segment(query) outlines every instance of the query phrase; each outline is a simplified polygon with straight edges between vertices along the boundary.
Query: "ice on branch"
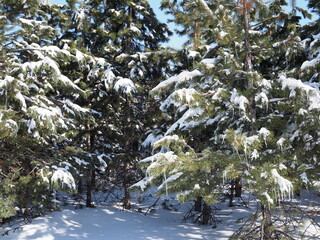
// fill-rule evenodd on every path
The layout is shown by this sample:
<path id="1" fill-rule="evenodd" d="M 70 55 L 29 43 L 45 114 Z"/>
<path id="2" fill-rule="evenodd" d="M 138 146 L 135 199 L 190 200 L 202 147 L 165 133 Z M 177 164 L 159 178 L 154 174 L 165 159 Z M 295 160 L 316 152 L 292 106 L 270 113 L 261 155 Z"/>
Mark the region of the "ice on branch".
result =
<path id="1" fill-rule="evenodd" d="M 280 175 L 276 169 L 272 169 L 271 172 L 272 177 L 274 181 L 274 183 L 278 185 L 277 188 L 276 194 L 279 195 L 276 197 L 280 200 L 284 200 L 285 197 L 287 197 L 291 198 L 293 195 L 293 187 L 292 182 L 284 178 Z"/>
<path id="2" fill-rule="evenodd" d="M 182 176 L 184 174 L 181 172 L 179 172 L 169 177 L 159 186 L 157 190 L 161 190 L 162 188 L 167 187 L 167 184 L 176 180 Z"/>
<path id="3" fill-rule="evenodd" d="M 168 164 L 175 162 L 178 158 L 178 156 L 172 151 L 168 151 L 170 152 L 163 153 L 159 153 L 155 154 L 152 158 L 148 159 L 143 159 L 145 160 L 140 161 L 140 163 L 152 160 L 153 161 L 149 167 L 147 169 L 147 173 L 148 173 L 154 169 L 154 168 L 167 165 Z"/>

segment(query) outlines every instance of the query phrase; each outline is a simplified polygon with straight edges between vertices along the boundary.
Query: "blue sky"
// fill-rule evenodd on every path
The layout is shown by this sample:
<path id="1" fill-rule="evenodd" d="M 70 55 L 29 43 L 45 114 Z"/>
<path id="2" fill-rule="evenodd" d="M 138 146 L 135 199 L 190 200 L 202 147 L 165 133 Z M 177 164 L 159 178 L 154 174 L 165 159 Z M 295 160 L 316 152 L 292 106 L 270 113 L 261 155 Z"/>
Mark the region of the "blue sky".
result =
<path id="1" fill-rule="evenodd" d="M 159 20 L 164 23 L 167 23 L 167 19 L 171 16 L 168 16 L 165 14 L 159 9 L 161 0 L 149 0 L 149 2 L 154 11 L 158 17 Z M 175 34 L 174 34 L 166 45 L 167 46 L 178 48 L 182 48 L 181 47 L 184 41 L 186 41 L 186 39 L 185 37 L 181 37 Z M 300 7 L 306 9 L 307 7 L 307 0 L 296 0 L 296 4 Z M 64 4 L 65 0 L 51 0 L 52 3 Z M 173 24 L 169 24 L 169 27 L 171 31 L 174 31 L 175 25 Z M 303 23 L 306 23 L 310 20 L 303 20 L 302 24 Z M 288 11 L 290 11 L 290 9 L 292 8 L 288 7 Z M 291 2 L 288 0 L 287 0 L 287 2 Z"/>

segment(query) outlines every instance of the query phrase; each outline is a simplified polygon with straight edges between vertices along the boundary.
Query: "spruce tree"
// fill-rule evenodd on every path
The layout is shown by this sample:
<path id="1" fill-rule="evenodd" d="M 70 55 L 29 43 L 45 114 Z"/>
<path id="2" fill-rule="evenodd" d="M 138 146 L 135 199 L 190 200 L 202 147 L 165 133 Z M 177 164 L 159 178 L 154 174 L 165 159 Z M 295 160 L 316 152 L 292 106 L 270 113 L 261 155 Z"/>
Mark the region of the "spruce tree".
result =
<path id="1" fill-rule="evenodd" d="M 1 14 L 6 17 L 5 27 L 13 27 L 10 33 L 5 32 L 9 37 L 4 38 L 0 56 L 5 56 L 5 64 L 1 66 L 1 121 L 1 144 L 2 148 L 1 167 L 1 177 L 4 183 L 1 187 L 1 199 L 6 199 L 1 206 L 1 217 L 7 217 L 15 213 L 14 207 L 23 210 L 25 214 L 32 215 L 36 212 L 40 213 L 53 207 L 51 194 L 53 189 L 75 189 L 75 184 L 72 174 L 76 172 L 75 168 L 65 161 L 61 153 L 64 145 L 69 139 L 71 130 L 76 128 L 77 119 L 84 118 L 90 115 L 90 111 L 74 103 L 77 98 L 86 93 L 75 83 L 76 77 L 67 71 L 76 65 L 80 73 L 83 59 L 92 60 L 92 58 L 71 47 L 65 42 L 55 42 L 59 37 L 59 28 L 54 24 L 49 24 L 57 21 L 52 18 L 62 9 L 56 5 L 49 5 L 36 1 L 14 2 L 10 1 L 1 6 Z"/>
<path id="2" fill-rule="evenodd" d="M 168 126 L 163 133 L 164 137 L 155 142 L 153 148 L 155 154 L 141 161 L 146 166 L 146 179 L 135 185 L 144 188 L 148 184 L 157 184 L 159 193 L 178 192 L 178 198 L 183 201 L 203 196 L 206 203 L 213 203 L 216 196 L 221 193 L 219 186 L 223 186 L 223 181 L 229 179 L 231 183 L 241 181 L 255 194 L 261 203 L 262 218 L 261 233 L 271 239 L 275 236 L 271 210 L 278 201 L 292 197 L 293 189 L 297 189 L 311 181 L 315 166 L 309 171 L 305 167 L 306 162 L 311 163 L 317 154 L 316 149 L 318 138 L 307 123 L 312 122 L 313 129 L 319 128 L 317 119 L 319 99 L 319 89 L 299 80 L 299 61 L 295 58 L 303 52 L 303 43 L 297 35 L 298 19 L 295 15 L 282 11 L 285 1 L 273 1 L 268 4 L 261 1 L 244 0 L 239 2 L 229 1 L 206 1 L 202 5 L 211 17 L 213 28 L 206 31 L 212 33 L 208 40 L 207 51 L 193 71 L 184 71 L 162 82 L 150 92 L 161 101 L 160 109 L 169 115 L 174 123 Z M 293 172 L 300 175 L 298 179 L 292 176 Z M 250 236 L 246 235 L 242 239 Z"/>
<path id="3" fill-rule="evenodd" d="M 90 169 L 87 174 L 87 205 L 90 206 L 90 192 L 94 189 L 95 173 L 104 173 L 98 170 L 97 156 L 103 156 L 104 160 L 108 162 L 108 174 L 106 178 L 119 178 L 125 189 L 124 206 L 129 208 L 129 193 L 127 186 L 132 180 L 129 175 L 135 175 L 136 171 L 134 165 L 139 154 L 140 136 L 147 120 L 145 110 L 148 105 L 148 92 L 157 82 L 167 64 L 160 60 L 169 57 L 165 51 L 159 51 L 160 43 L 167 40 L 168 31 L 166 25 L 159 22 L 147 1 L 140 1 L 136 3 L 132 1 L 81 1 L 78 6 L 74 1 L 67 1 L 67 7 L 65 11 L 70 18 L 65 24 L 59 41 L 71 41 L 77 47 L 86 51 L 95 57 L 98 57 L 103 64 L 82 72 L 79 83 L 88 93 L 85 97 L 81 97 L 76 101 L 83 106 L 87 106 L 95 111 L 92 122 L 88 122 L 78 134 L 77 141 L 79 146 L 83 145 L 90 156 L 96 156 L 90 161 Z"/>

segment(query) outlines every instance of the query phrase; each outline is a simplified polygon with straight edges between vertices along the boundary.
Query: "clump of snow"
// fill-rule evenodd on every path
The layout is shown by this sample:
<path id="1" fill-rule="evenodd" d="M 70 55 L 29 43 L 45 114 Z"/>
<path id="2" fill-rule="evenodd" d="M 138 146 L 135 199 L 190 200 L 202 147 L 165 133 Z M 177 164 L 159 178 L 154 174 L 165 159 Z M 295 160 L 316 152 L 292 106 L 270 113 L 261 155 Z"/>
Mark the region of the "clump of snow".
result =
<path id="1" fill-rule="evenodd" d="M 280 163 L 282 164 L 279 164 L 279 169 L 282 170 L 287 169 L 287 168 L 284 164 Z"/>
<path id="2" fill-rule="evenodd" d="M 43 172 L 45 170 L 43 169 L 40 170 L 40 175 L 42 178 L 43 182 L 49 183 L 49 179 L 45 176 Z"/>
<path id="3" fill-rule="evenodd" d="M 194 190 L 200 190 L 201 188 L 199 184 L 195 184 L 194 186 Z"/>
<path id="4" fill-rule="evenodd" d="M 131 25 L 130 30 L 135 33 L 140 34 L 141 32 L 136 26 L 132 26 Z"/>
<path id="5" fill-rule="evenodd" d="M 269 206 L 275 203 L 274 202 L 273 200 L 267 192 L 263 192 L 262 195 L 265 196 L 269 205 Z"/>
<path id="6" fill-rule="evenodd" d="M 82 165 L 87 166 L 85 165 L 89 165 L 89 162 L 86 161 L 77 157 L 73 157 L 73 158 L 76 162 L 77 164 L 81 166 Z"/>
<path id="7" fill-rule="evenodd" d="M 304 115 L 308 113 L 308 111 L 302 108 L 300 108 L 298 112 L 299 115 Z"/>
<path id="8" fill-rule="evenodd" d="M 115 90 L 121 92 L 125 93 L 127 95 L 131 95 L 137 91 L 135 87 L 135 84 L 130 79 L 126 78 L 118 78 L 118 79 L 115 84 L 114 87 Z"/>
<path id="9" fill-rule="evenodd" d="M 264 92 L 262 92 L 260 93 L 256 96 L 255 97 L 255 101 L 257 102 L 261 101 L 262 104 L 266 106 L 267 109 L 268 107 L 269 100 L 267 96 Z"/>
<path id="10" fill-rule="evenodd" d="M 150 176 L 143 178 L 143 179 L 136 183 L 131 186 L 130 185 L 130 189 L 138 188 L 142 191 L 143 191 L 147 188 L 148 184 L 152 181 L 153 177 L 151 176 Z"/>
<path id="11" fill-rule="evenodd" d="M 166 135 L 170 134 L 176 130 L 177 129 L 183 130 L 187 130 L 191 128 L 193 128 L 205 122 L 207 120 L 192 120 L 197 117 L 198 117 L 204 113 L 206 111 L 202 108 L 189 108 L 183 115 L 183 116 L 170 127 L 165 134 Z"/>
<path id="12" fill-rule="evenodd" d="M 228 33 L 224 31 L 220 31 L 219 33 L 219 37 L 223 39 L 227 34 L 228 36 Z"/>
<path id="13" fill-rule="evenodd" d="M 305 83 L 304 83 L 300 80 L 299 80 L 292 78 L 287 78 L 286 76 L 282 75 L 281 75 L 279 79 L 282 85 L 282 89 L 288 88 L 291 92 L 290 95 L 294 95 L 296 89 L 299 89 L 305 92 L 309 101 L 309 110 L 315 109 L 319 109 L 320 107 L 320 95 L 319 90 L 318 90 L 311 86 Z"/>
<path id="14" fill-rule="evenodd" d="M 173 105 L 176 107 L 177 107 L 185 103 L 186 103 L 189 105 L 195 100 L 194 96 L 199 94 L 194 88 L 190 89 L 182 88 L 184 89 L 179 89 L 175 91 L 171 94 L 169 96 L 161 105 L 160 108 L 161 111 L 164 111 L 172 105 Z"/>
<path id="15" fill-rule="evenodd" d="M 32 130 L 36 128 L 37 125 L 34 119 L 31 119 L 27 121 L 28 133 L 32 133 Z"/>
<path id="16" fill-rule="evenodd" d="M 169 146 L 172 142 L 176 142 L 180 141 L 179 136 L 177 135 L 167 135 L 154 142 L 154 148 L 156 148 L 160 146 L 166 146 L 164 147 L 169 148 Z"/>
<path id="17" fill-rule="evenodd" d="M 217 64 L 222 57 L 218 57 L 216 58 L 208 58 L 202 59 L 200 63 L 204 65 L 205 65 L 206 68 L 209 69 L 215 68 Z"/>
<path id="18" fill-rule="evenodd" d="M 154 145 L 154 143 L 163 137 L 162 133 L 151 133 L 151 135 L 150 133 L 141 145 L 142 147 L 146 148 L 146 147 Z"/>
<path id="19" fill-rule="evenodd" d="M 107 163 L 106 162 L 103 158 L 111 159 L 110 158 L 108 155 L 104 154 L 99 154 L 101 155 L 97 155 L 97 157 L 99 161 L 99 162 L 103 168 L 106 168 L 107 167 Z"/>
<path id="20" fill-rule="evenodd" d="M 270 131 L 267 129 L 263 127 L 259 130 L 259 136 L 260 134 L 263 138 L 265 143 L 265 145 L 267 145 L 267 141 L 266 141 L 268 136 L 270 135 Z"/>
<path id="21" fill-rule="evenodd" d="M 193 70 L 192 72 L 188 71 L 184 71 L 177 75 L 173 76 L 166 80 L 159 83 L 156 87 L 151 90 L 151 93 L 154 94 L 160 91 L 165 88 L 169 87 L 171 85 L 183 82 L 188 81 L 194 77 L 198 76 L 202 76 L 202 74 L 201 72 L 197 70 Z"/>
<path id="22" fill-rule="evenodd" d="M 5 125 L 4 124 L 5 128 L 10 129 L 10 134 L 13 135 L 17 134 L 19 130 L 19 126 L 18 125 L 16 121 L 15 123 L 15 121 L 11 119 L 7 119 Z"/>
<path id="23" fill-rule="evenodd" d="M 146 170 L 147 174 L 149 174 L 154 168 L 167 165 L 168 164 L 170 164 L 174 162 L 178 159 L 178 156 L 172 151 L 168 151 L 170 152 L 162 153 L 158 153 L 155 155 L 154 155 L 152 160 L 154 160 Z M 142 162 L 141 160 L 140 162 Z"/>
<path id="24" fill-rule="evenodd" d="M 234 105 L 238 105 L 240 110 L 244 111 L 245 113 L 246 109 L 246 105 L 250 104 L 249 103 L 248 99 L 245 97 L 241 95 L 239 95 L 238 91 L 235 89 L 234 88 L 231 94 L 230 101 L 230 102 L 234 104 Z"/>
<path id="25" fill-rule="evenodd" d="M 200 53 L 196 51 L 189 50 L 188 53 L 187 57 L 190 58 L 194 58 L 200 55 Z"/>
<path id="26" fill-rule="evenodd" d="M 259 153 L 255 148 L 251 154 L 251 158 L 254 159 L 258 159 L 260 155 L 259 154 Z"/>
<path id="27" fill-rule="evenodd" d="M 64 104 L 62 108 L 68 112 L 69 113 L 75 116 L 78 114 L 85 113 L 89 112 L 89 110 L 78 105 L 74 103 L 69 99 L 65 99 L 67 100 L 63 101 Z"/>
<path id="28" fill-rule="evenodd" d="M 301 175 L 300 173 L 300 179 L 301 179 L 303 183 L 307 184 L 311 183 L 310 182 L 306 173 L 304 171 Z"/>
<path id="29" fill-rule="evenodd" d="M 86 16 L 86 9 L 82 8 L 81 8 L 76 12 L 75 17 L 75 19 L 77 23 L 77 27 L 80 29 L 83 29 L 85 24 Z"/>
<path id="30" fill-rule="evenodd" d="M 16 97 L 17 101 L 18 99 L 21 105 L 21 110 L 25 112 L 27 108 L 27 107 L 26 103 L 25 98 L 20 91 L 16 91 L 15 99 Z"/>
<path id="31" fill-rule="evenodd" d="M 282 137 L 276 142 L 278 143 L 276 143 L 278 147 L 279 147 L 282 152 L 283 148 L 283 145 L 286 140 L 286 139 Z"/>
<path id="32" fill-rule="evenodd" d="M 55 169 L 53 174 L 51 178 L 52 183 L 55 184 L 55 183 L 62 186 L 63 188 L 65 185 L 70 189 L 76 189 L 76 186 L 75 181 L 73 177 L 70 172 L 63 168 L 58 168 L 56 169 Z"/>

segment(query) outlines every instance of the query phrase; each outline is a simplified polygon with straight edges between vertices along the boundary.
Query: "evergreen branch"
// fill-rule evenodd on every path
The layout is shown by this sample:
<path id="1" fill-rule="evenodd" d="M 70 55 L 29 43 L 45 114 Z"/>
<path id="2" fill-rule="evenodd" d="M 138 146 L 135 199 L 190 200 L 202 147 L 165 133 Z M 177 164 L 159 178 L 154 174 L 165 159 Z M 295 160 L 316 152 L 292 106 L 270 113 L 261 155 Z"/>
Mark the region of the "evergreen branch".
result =
<path id="1" fill-rule="evenodd" d="M 205 9 L 210 16 L 211 18 L 215 19 L 215 17 L 212 11 L 204 0 L 199 0 L 200 3 Z"/>
<path id="2" fill-rule="evenodd" d="M 47 51 L 47 50 L 39 48 L 28 48 L 24 49 L 10 49 L 9 52 L 17 52 L 32 51 Z"/>

